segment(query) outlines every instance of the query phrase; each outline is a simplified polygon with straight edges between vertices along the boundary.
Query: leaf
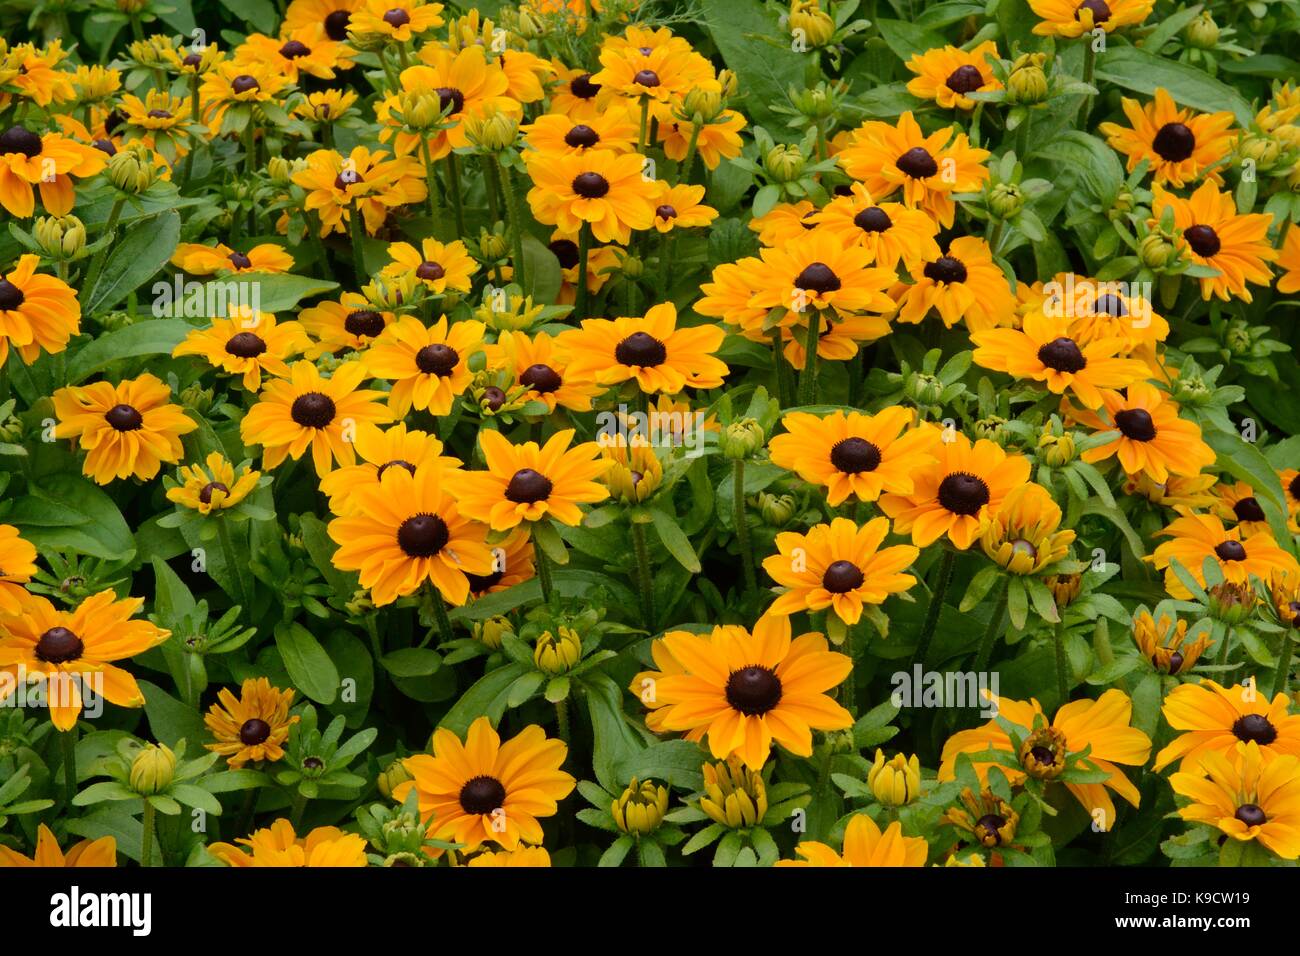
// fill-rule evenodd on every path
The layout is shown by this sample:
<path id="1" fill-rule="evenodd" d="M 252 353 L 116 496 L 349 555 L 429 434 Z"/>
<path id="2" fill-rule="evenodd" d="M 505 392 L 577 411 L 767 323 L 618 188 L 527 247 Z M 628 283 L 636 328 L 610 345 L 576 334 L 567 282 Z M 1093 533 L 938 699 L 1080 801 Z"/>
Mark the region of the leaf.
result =
<path id="1" fill-rule="evenodd" d="M 597 780 L 610 792 L 621 792 L 628 782 L 623 776 L 622 765 L 633 758 L 644 746 L 644 742 L 630 724 L 622 708 L 622 690 L 609 676 L 597 674 L 582 679 L 588 690 L 587 696 L 588 710 L 594 730 L 592 765 Z"/>
<path id="2" fill-rule="evenodd" d="M 1248 102 L 1231 87 L 1200 70 L 1177 61 L 1158 57 L 1135 46 L 1112 46 L 1096 59 L 1095 78 L 1152 97 L 1158 88 L 1165 88 L 1176 103 L 1204 112 L 1231 111 L 1242 126 L 1249 127 L 1253 119 L 1253 112 Z"/>
<path id="3" fill-rule="evenodd" d="M 941 49 L 947 45 L 945 38 L 923 26 L 916 23 L 884 18 L 878 18 L 875 23 L 888 46 L 905 63 L 914 56 L 924 53 L 932 49 Z"/>
<path id="4" fill-rule="evenodd" d="M 550 249 L 533 236 L 526 234 L 522 241 L 526 276 L 528 287 L 524 293 L 532 296 L 535 304 L 554 304 L 558 297 L 563 281 L 561 266 L 557 257 Z"/>
<path id="5" fill-rule="evenodd" d="M 618 764 L 618 775 L 624 786 L 633 776 L 639 780 L 652 779 L 678 789 L 699 790 L 703 785 L 701 766 L 707 756 L 698 743 L 685 740 L 668 740 L 655 743 L 644 749 L 629 755 Z"/>
<path id="6" fill-rule="evenodd" d="M 695 573 L 701 572 L 701 564 L 689 539 L 677 523 L 674 517 L 657 508 L 651 508 L 650 512 L 656 532 L 674 559 L 688 571 Z"/>
<path id="7" fill-rule="evenodd" d="M 266 3 L 262 0 L 221 0 L 221 4 L 234 14 L 237 20 L 248 22 L 261 33 L 270 34 L 274 32 L 277 21 L 274 5 Z"/>
<path id="8" fill-rule="evenodd" d="M 87 479 L 74 474 L 56 473 L 40 478 L 29 494 L 15 501 L 5 520 L 23 530 L 23 537 L 42 551 L 72 551 L 112 561 L 129 561 L 135 554 L 135 543 L 129 527 L 112 499 L 102 490 Z"/>
<path id="9" fill-rule="evenodd" d="M 282 312 L 294 309 L 302 299 L 324 295 L 338 288 L 337 282 L 285 273 L 264 273 L 250 272 L 240 274 L 237 280 L 213 280 L 227 283 L 234 281 L 248 285 L 251 291 L 247 305 L 265 312 Z"/>
<path id="10" fill-rule="evenodd" d="M 461 736 L 465 736 L 471 723 L 480 716 L 486 716 L 495 723 L 505 709 L 507 689 L 526 671 L 522 665 L 511 663 L 489 671 L 471 686 L 443 717 L 438 725 Z"/>
<path id="11" fill-rule="evenodd" d="M 190 742 L 207 741 L 210 737 L 199 712 L 173 697 L 161 688 L 145 680 L 137 680 L 145 699 L 145 711 L 154 740 L 172 747 L 182 738 Z"/>
<path id="12" fill-rule="evenodd" d="M 108 367 L 113 362 L 121 359 L 157 355 L 170 355 L 172 351 L 194 327 L 182 319 L 149 319 L 99 336 L 72 354 L 68 363 L 67 384 L 77 384 Z"/>
<path id="13" fill-rule="evenodd" d="M 397 650 L 385 655 L 380 662 L 387 672 L 400 677 L 417 677 L 431 675 L 442 665 L 442 657 L 437 651 L 427 648 L 410 647 Z"/>
<path id="14" fill-rule="evenodd" d="M 764 37 L 778 36 L 775 18 L 768 15 L 759 0 L 702 0 L 703 21 L 726 65 L 736 73 L 744 97 L 739 106 L 752 124 L 778 129 L 785 126 L 785 118 L 773 112 L 771 107 L 787 102 L 787 88 L 801 83 L 806 59 L 784 44 L 777 46 L 765 42 Z"/>
<path id="15" fill-rule="evenodd" d="M 1277 473 L 1264 455 L 1254 443 L 1245 441 L 1237 434 L 1208 428 L 1203 434 L 1203 439 L 1217 454 L 1216 467 L 1227 471 L 1236 478 L 1249 484 L 1264 511 L 1275 539 L 1284 549 L 1292 546 L 1292 536 L 1287 527 L 1286 497 Z"/>
<path id="16" fill-rule="evenodd" d="M 90 316 L 101 314 L 114 307 L 151 278 L 165 265 L 175 251 L 180 235 L 180 216 L 175 210 L 169 210 L 122 232 L 114 243 L 93 288 L 83 291 L 83 314 Z"/>
<path id="17" fill-rule="evenodd" d="M 294 623 L 276 625 L 274 633 L 275 643 L 290 677 L 294 684 L 306 696 L 319 703 L 327 705 L 333 703 L 337 696 L 340 681 L 338 672 L 332 660 L 318 641 L 302 624 Z"/>

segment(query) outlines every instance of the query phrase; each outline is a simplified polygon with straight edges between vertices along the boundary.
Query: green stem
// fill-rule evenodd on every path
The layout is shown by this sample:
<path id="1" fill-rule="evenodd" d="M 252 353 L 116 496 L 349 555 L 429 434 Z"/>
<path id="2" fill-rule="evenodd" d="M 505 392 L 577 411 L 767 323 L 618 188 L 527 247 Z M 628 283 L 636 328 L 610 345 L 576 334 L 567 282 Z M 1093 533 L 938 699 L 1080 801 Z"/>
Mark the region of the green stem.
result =
<path id="1" fill-rule="evenodd" d="M 1277 667 L 1275 671 L 1272 689 L 1270 697 L 1274 697 L 1280 693 L 1285 693 L 1288 688 L 1292 656 L 1291 631 L 1288 629 L 1282 633 L 1282 639 Z"/>
<path id="2" fill-rule="evenodd" d="M 438 192 L 436 175 L 427 138 L 420 135 L 421 155 L 426 174 L 427 202 L 430 216 L 436 225 L 439 218 L 437 197 Z"/>
<path id="3" fill-rule="evenodd" d="M 93 290 L 102 269 L 108 250 L 112 244 L 111 237 L 109 242 L 104 245 L 95 255 L 89 267 L 85 280 L 82 285 L 82 300 L 85 301 Z M 107 221 L 105 225 L 104 234 L 109 236 L 113 235 L 126 198 L 119 196 L 112 207 Z"/>
<path id="4" fill-rule="evenodd" d="M 250 833 L 258 795 L 258 788 L 250 788 L 246 792 L 241 804 L 241 809 L 236 820 L 232 838 Z"/>
<path id="5" fill-rule="evenodd" d="M 746 594 L 751 593 L 758 589 L 751 538 L 746 515 L 744 485 L 745 462 L 743 459 L 733 462 L 733 519 L 735 523 L 738 544 L 741 552 Z"/>
<path id="6" fill-rule="evenodd" d="M 1085 45 L 1085 52 L 1083 76 L 1083 82 L 1090 85 L 1093 83 L 1095 67 L 1096 53 L 1093 47 L 1093 39 L 1087 35 L 1084 39 Z M 1085 96 L 1081 111 L 1079 128 L 1086 132 L 1088 125 L 1088 121 L 1094 97 L 1090 94 Z"/>
<path id="7" fill-rule="evenodd" d="M 998 595 L 993 613 L 983 635 L 973 667 L 974 672 L 978 674 L 987 668 L 1002 622 L 1007 607 L 1010 578 L 1004 575 L 999 586 Z"/>
<path id="8" fill-rule="evenodd" d="M 630 524 L 634 548 L 638 585 L 642 606 L 642 612 L 646 629 L 652 633 L 656 633 L 653 582 L 644 525 L 634 521 Z"/>
<path id="9" fill-rule="evenodd" d="M 581 321 L 587 317 L 589 293 L 588 286 L 588 262 L 591 238 L 590 226 L 585 222 L 580 226 L 579 237 L 579 258 L 576 277 L 577 281 L 575 319 Z"/>
<path id="10" fill-rule="evenodd" d="M 638 149 L 643 151 L 648 149 L 647 136 L 649 108 L 649 97 L 642 94 L 640 108 L 640 116 L 638 138 Z"/>
<path id="11" fill-rule="evenodd" d="M 459 161 L 457 154 L 453 151 L 447 155 L 450 189 L 457 234 L 464 237 L 465 231 L 463 203 L 460 184 Z"/>
<path id="12" fill-rule="evenodd" d="M 1065 627 L 1063 619 L 1055 625 L 1053 634 L 1054 638 L 1057 685 L 1059 700 L 1058 706 L 1063 705 L 1069 701 L 1070 688 L 1069 675 L 1070 668 L 1065 643 Z"/>
<path id="13" fill-rule="evenodd" d="M 454 633 L 453 626 L 448 614 L 445 600 L 440 593 L 435 590 L 431 602 L 435 619 L 440 633 L 441 638 L 444 643 L 454 640 Z"/>
<path id="14" fill-rule="evenodd" d="M 699 136 L 703 125 L 695 122 L 692 127 L 692 132 L 679 174 L 678 183 L 689 183 L 697 149 Z"/>
<path id="15" fill-rule="evenodd" d="M 844 642 L 840 652 L 847 656 L 851 663 L 850 669 L 842 685 L 841 697 L 843 705 L 853 716 L 857 717 L 856 696 L 856 663 L 854 655 L 853 636 L 853 627 L 848 627 L 845 632 Z"/>
<path id="16" fill-rule="evenodd" d="M 790 387 L 789 376 L 789 368 L 784 357 L 782 333 L 780 326 L 773 326 L 769 331 L 772 347 L 774 373 L 778 400 L 781 407 L 786 408 L 791 407 L 793 400 Z"/>
<path id="17" fill-rule="evenodd" d="M 1225 667 L 1228 661 L 1232 632 L 1232 628 L 1225 625 L 1217 663 L 1221 667 Z M 1221 678 L 1226 677 L 1226 674 L 1220 674 Z"/>
<path id="18" fill-rule="evenodd" d="M 358 288 L 364 285 L 369 277 L 365 271 L 362 241 L 362 215 L 359 202 L 354 200 L 351 207 L 349 227 L 356 283 Z"/>
<path id="19" fill-rule="evenodd" d="M 805 351 L 804 368 L 799 379 L 798 400 L 800 405 L 815 405 L 817 392 L 818 344 L 820 335 L 821 317 L 820 310 L 813 309 L 810 317 L 805 337 Z"/>
<path id="20" fill-rule="evenodd" d="M 143 806 L 141 856 L 140 863 L 142 867 L 152 867 L 153 844 L 155 835 L 155 820 L 156 810 L 146 797 Z"/>
<path id="21" fill-rule="evenodd" d="M 912 665 L 919 664 L 923 665 L 937 627 L 945 597 L 953 576 L 957 551 L 946 548 L 943 554 L 936 582 L 918 643 L 912 659 Z"/>
<path id="22" fill-rule="evenodd" d="M 517 189 L 516 179 L 512 170 L 507 166 L 504 171 L 504 188 L 510 221 L 509 225 L 513 251 L 514 282 L 523 290 L 527 290 L 523 252 L 523 221 L 520 200 Z"/>
<path id="23" fill-rule="evenodd" d="M 308 801 L 306 796 L 299 791 L 296 791 L 293 798 L 290 821 L 296 833 L 300 827 L 303 815 Z"/>
<path id="24" fill-rule="evenodd" d="M 535 571 L 540 584 L 544 603 L 550 604 L 553 592 L 552 571 L 549 558 L 540 544 L 534 539 L 533 543 Z"/>
<path id="25" fill-rule="evenodd" d="M 571 740 L 571 732 L 569 711 L 568 706 L 569 702 L 567 696 L 555 702 L 555 706 L 557 718 L 557 725 L 559 738 L 567 745 Z"/>
<path id="26" fill-rule="evenodd" d="M 497 177 L 497 169 L 495 160 L 492 156 L 481 157 L 484 171 L 485 185 L 485 191 L 489 210 L 490 226 L 494 227 L 500 219 L 499 192 L 499 183 Z"/>
<path id="27" fill-rule="evenodd" d="M 77 776 L 76 753 L 77 729 L 75 725 L 68 730 L 60 733 L 60 739 L 64 766 L 65 790 L 66 802 L 70 808 L 77 791 Z"/>

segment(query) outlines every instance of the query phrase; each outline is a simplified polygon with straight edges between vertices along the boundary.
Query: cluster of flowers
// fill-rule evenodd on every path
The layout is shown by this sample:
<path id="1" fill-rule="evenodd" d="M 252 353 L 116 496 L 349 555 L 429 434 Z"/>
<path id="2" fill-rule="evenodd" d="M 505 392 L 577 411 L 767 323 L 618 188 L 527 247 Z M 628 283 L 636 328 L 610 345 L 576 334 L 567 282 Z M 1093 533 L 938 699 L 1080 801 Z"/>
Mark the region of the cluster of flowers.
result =
<path id="1" fill-rule="evenodd" d="M 1010 19 L 946 18 L 902 39 L 843 5 L 796 0 L 777 17 L 746 7 L 771 36 L 736 40 L 719 2 L 700 29 L 635 3 L 529 0 L 491 19 L 420 0 L 291 0 L 275 32 L 221 32 L 229 47 L 151 32 L 163 10 L 121 0 L 107 19 L 136 37 L 109 66 L 83 63 L 61 43 L 0 45 L 0 203 L 17 221 L 0 259 L 0 453 L 17 464 L 0 474 L 0 701 L 43 687 L 51 723 L 1 718 L 0 865 L 220 862 L 233 866 L 504 865 L 679 863 L 715 843 L 714 864 L 881 866 L 1044 864 L 1091 852 L 1124 825 L 1162 834 L 1165 857 L 1224 865 L 1300 858 L 1300 743 L 1291 640 L 1300 618 L 1300 447 L 1265 432 L 1296 417 L 1271 394 L 1282 352 L 1264 317 L 1300 279 L 1300 88 L 1274 83 L 1250 117 L 1195 108 L 1212 79 L 1195 65 L 1242 52 L 1199 7 L 1170 30 L 1145 28 L 1156 0 L 1027 0 Z M 961 665 L 1016 688 L 926 710 L 889 694 L 891 668 Z M 139 291 L 163 269 L 197 280 L 201 317 L 148 318 Z M 864 67 L 911 76 L 859 99 L 839 59 L 875 29 L 896 63 Z M 747 69 L 762 51 L 806 77 L 781 103 L 763 103 Z M 1125 50 L 1179 69 L 1141 100 L 1104 92 L 1152 86 L 1106 64 Z M 212 814 L 226 842 L 170 824 L 183 805 Z M 93 729 L 92 696 L 144 712 Z M 1027 174 L 1060 161 L 1078 167 L 1071 190 Z M 913 50 L 915 37 L 952 25 L 963 42 Z M 994 716 L 972 727 L 961 709 L 983 706 Z M 901 732 L 912 753 L 880 749 Z M 239 814 L 217 797 L 245 791 Z"/>

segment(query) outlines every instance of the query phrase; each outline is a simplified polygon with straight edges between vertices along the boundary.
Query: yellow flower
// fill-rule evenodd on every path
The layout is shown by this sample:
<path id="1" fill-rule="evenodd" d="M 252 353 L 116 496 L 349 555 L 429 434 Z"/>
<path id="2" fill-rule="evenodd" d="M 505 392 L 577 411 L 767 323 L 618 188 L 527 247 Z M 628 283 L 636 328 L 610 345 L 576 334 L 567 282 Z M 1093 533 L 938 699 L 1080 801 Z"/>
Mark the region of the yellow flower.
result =
<path id="1" fill-rule="evenodd" d="M 800 841 L 794 852 L 803 859 L 778 861 L 775 865 L 783 867 L 923 867 L 930 851 L 925 838 L 904 836 L 901 823 L 895 820 L 882 832 L 877 824 L 865 813 L 860 813 L 850 819 L 845 831 L 842 855 L 826 844 L 815 841 Z"/>
<path id="2" fill-rule="evenodd" d="M 225 687 L 218 692 L 218 702 L 213 704 L 203 719 L 217 743 L 205 744 L 206 749 L 225 756 L 230 767 L 236 770 L 250 762 L 279 761 L 284 757 L 283 747 L 292 725 L 298 722 L 299 716 L 288 714 L 295 692 L 291 689 L 281 690 L 272 686 L 266 677 L 244 679 L 238 698 Z"/>
<path id="3" fill-rule="evenodd" d="M 1073 530 L 1057 531 L 1063 514 L 1047 490 L 1040 485 L 1031 483 L 1019 486 L 1008 495 L 982 534 L 981 543 L 986 555 L 1004 569 L 1018 575 L 1036 574 L 1065 557 L 1076 536 Z"/>
<path id="4" fill-rule="evenodd" d="M 412 408 L 428 411 L 435 416 L 448 414 L 458 396 L 464 392 L 472 376 L 468 366 L 470 357 L 482 349 L 484 325 L 474 319 L 450 323 L 444 315 L 430 328 L 412 316 L 402 316 L 382 333 L 364 354 L 361 361 L 369 375 L 394 382 L 387 401 L 395 416 L 401 418 Z"/>
<path id="5" fill-rule="evenodd" d="M 1154 0 L 1063 0 L 1029 0 L 1030 7 L 1041 20 L 1033 29 L 1034 34 L 1075 38 L 1099 28 L 1109 34 L 1117 29 L 1143 22 L 1154 7 Z"/>
<path id="6" fill-rule="evenodd" d="M 1252 575 L 1269 584 L 1279 574 L 1300 574 L 1300 565 L 1290 553 L 1279 546 L 1269 531 L 1262 531 L 1246 536 L 1239 528 L 1225 529 L 1220 519 L 1211 515 L 1188 514 L 1175 520 L 1157 534 L 1172 538 L 1158 546 L 1153 553 L 1144 559 L 1165 572 L 1165 586 L 1170 595 L 1181 600 L 1191 600 L 1192 594 L 1173 571 L 1172 562 L 1177 561 L 1202 588 L 1206 585 L 1204 563 L 1208 558 L 1217 564 L 1225 580 L 1230 583 L 1248 585 Z"/>
<path id="7" fill-rule="evenodd" d="M 285 819 L 278 819 L 269 827 L 254 831 L 249 837 L 237 839 L 236 843 L 249 849 L 227 843 L 212 843 L 207 849 L 215 858 L 232 867 L 363 867 L 368 865 L 365 838 L 357 834 L 346 833 L 333 826 L 317 827 L 304 837 L 297 836 L 291 823 Z"/>
<path id="8" fill-rule="evenodd" d="M 655 185 L 643 175 L 643 158 L 633 153 L 621 154 L 605 149 L 591 149 L 575 155 L 555 155 L 532 152 L 524 154 L 533 185 L 528 194 L 528 201 L 536 219 L 543 224 L 556 226 L 566 233 L 576 234 L 586 223 L 597 241 L 627 244 L 632 230 L 645 231 L 653 225 Z"/>
<path id="9" fill-rule="evenodd" d="M 713 355 L 721 348 L 724 331 L 712 325 L 677 327 L 677 310 L 671 301 L 651 307 L 643 318 L 583 319 L 581 329 L 562 333 L 557 344 L 567 349 L 570 359 L 569 372 L 595 380 L 597 384 L 607 386 L 635 379 L 642 392 L 676 394 L 685 387 L 710 388 L 719 386 L 729 371 L 727 365 Z"/>
<path id="10" fill-rule="evenodd" d="M 882 749 L 877 748 L 872 768 L 868 771 L 867 784 L 879 802 L 890 807 L 906 805 L 916 799 L 920 793 L 921 778 L 919 758 L 914 754 L 909 758 L 900 753 L 886 762 Z"/>
<path id="11" fill-rule="evenodd" d="M 1131 172 L 1145 159 L 1157 184 L 1166 184 L 1180 188 L 1197 180 L 1231 152 L 1234 138 L 1230 130 L 1234 123 L 1233 113 L 1225 111 L 1212 114 L 1198 114 L 1189 109 L 1179 109 L 1166 89 L 1157 87 L 1153 100 L 1144 107 L 1135 100 L 1124 98 L 1121 103 L 1132 128 L 1109 122 L 1099 124 L 1099 131 L 1106 136 L 1109 145 L 1126 156 L 1127 169 Z M 1209 172 L 1209 179 L 1220 184 L 1223 176 L 1218 168 Z"/>
<path id="12" fill-rule="evenodd" d="M 1173 774 L 1169 781 L 1175 792 L 1192 800 L 1178 812 L 1184 819 L 1209 824 L 1235 840 L 1244 841 L 1255 840 L 1285 860 L 1300 858 L 1300 759 L 1289 755 L 1266 761 L 1258 744 L 1251 741 L 1236 745 L 1238 760 L 1232 762 L 1220 753 L 1207 753 L 1200 762 L 1200 774 L 1183 772 Z"/>
<path id="13" fill-rule="evenodd" d="M 31 868 L 116 867 L 116 842 L 114 837 L 108 836 L 93 840 L 83 839 L 70 848 L 65 856 L 53 833 L 45 823 L 39 823 L 36 849 L 32 857 L 27 857 L 4 845 L 0 845 L 0 868 Z"/>
<path id="14" fill-rule="evenodd" d="M 1205 631 L 1195 641 L 1185 644 L 1189 623 L 1163 614 L 1157 620 L 1150 611 L 1144 609 L 1134 615 L 1132 621 L 1132 636 L 1141 653 L 1158 671 L 1172 675 L 1190 671 L 1210 643 L 1210 631 Z"/>
<path id="15" fill-rule="evenodd" d="M 181 485 L 169 488 L 166 493 L 168 500 L 204 515 L 233 507 L 246 498 L 258 485 L 261 473 L 241 465 L 238 469 L 219 452 L 213 452 L 207 456 L 205 467 L 197 465 L 184 466 L 180 468 Z"/>
<path id="16" fill-rule="evenodd" d="M 541 448 L 534 441 L 515 446 L 496 430 L 480 431 L 479 440 L 487 466 L 487 471 L 465 473 L 458 483 L 458 502 L 465 515 L 490 524 L 494 531 L 508 530 L 525 521 L 537 521 L 548 515 L 565 524 L 573 526 L 580 523 L 583 514 L 578 504 L 600 501 L 608 496 L 608 490 L 594 481 L 606 467 L 598 456 L 598 445 L 592 441 L 569 448 L 575 433 L 573 429 L 558 431 Z"/>
<path id="17" fill-rule="evenodd" d="M 213 366 L 233 375 L 241 375 L 244 388 L 251 393 L 261 390 L 263 372 L 278 378 L 289 377 L 288 358 L 298 354 L 310 347 L 310 342 L 300 324 L 294 321 L 278 323 L 272 313 L 253 313 L 245 307 L 237 318 L 216 318 L 207 329 L 191 331 L 173 350 L 173 357 L 192 355 L 201 356 Z"/>
<path id="18" fill-rule="evenodd" d="M 988 40 L 968 51 L 952 46 L 934 49 L 914 55 L 905 65 L 917 77 L 907 83 L 907 90 L 917 97 L 934 101 L 942 108 L 972 110 L 977 103 L 966 94 L 977 92 L 987 92 L 1002 89 L 1002 84 L 994 74 L 990 61 L 999 59 L 996 42 Z"/>
<path id="19" fill-rule="evenodd" d="M 40 258 L 33 254 L 22 254 L 11 271 L 0 274 L 0 367 L 8 361 L 11 345 L 28 365 L 32 364 L 43 351 L 54 354 L 64 351 L 69 340 L 80 331 L 81 308 L 75 291 L 58 277 L 36 273 Z M 4 187 L 0 172 L 0 190 Z"/>
<path id="20" fill-rule="evenodd" d="M 963 318 L 973 334 L 1005 324 L 1015 311 L 1015 301 L 1005 274 L 993 260 L 990 248 L 984 240 L 974 237 L 959 237 L 951 242 L 946 253 L 923 264 L 914 284 L 907 286 L 898 304 L 898 322 L 919 324 L 932 309 L 938 312 L 945 325 L 950 328 Z"/>
<path id="21" fill-rule="evenodd" d="M 1272 221 L 1272 214 L 1237 214 L 1235 200 L 1231 193 L 1218 190 L 1212 182 L 1207 181 L 1185 200 L 1171 194 L 1158 184 L 1153 189 L 1152 224 L 1158 223 L 1166 209 L 1172 209 L 1175 229 L 1192 262 L 1218 271 L 1220 275 L 1199 279 L 1203 299 L 1208 300 L 1214 295 L 1225 301 L 1236 296 L 1248 303 L 1253 301 L 1247 283 L 1267 285 L 1273 280 L 1268 264 L 1279 257 L 1268 241 L 1267 233 Z"/>

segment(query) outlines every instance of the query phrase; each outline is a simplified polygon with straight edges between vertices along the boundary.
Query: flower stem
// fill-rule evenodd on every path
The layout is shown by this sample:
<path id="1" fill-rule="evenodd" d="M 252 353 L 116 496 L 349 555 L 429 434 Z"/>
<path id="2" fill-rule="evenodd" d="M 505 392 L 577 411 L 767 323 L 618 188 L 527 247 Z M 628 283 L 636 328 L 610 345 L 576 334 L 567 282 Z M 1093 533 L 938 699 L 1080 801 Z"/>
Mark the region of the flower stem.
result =
<path id="1" fill-rule="evenodd" d="M 435 171 L 427 138 L 420 136 L 421 156 L 425 168 L 428 210 L 432 220 L 437 223 L 439 216 L 438 194 L 439 190 Z"/>
<path id="2" fill-rule="evenodd" d="M 579 259 L 577 267 L 577 283 L 575 317 L 579 322 L 587 317 L 589 304 L 588 275 L 588 262 L 591 238 L 590 226 L 585 221 L 579 229 Z"/>
<path id="3" fill-rule="evenodd" d="M 458 236 L 464 237 L 465 233 L 463 204 L 460 185 L 459 158 L 454 151 L 449 153 L 447 157 L 449 176 L 449 186 L 452 198 L 452 204 Z"/>
<path id="4" fill-rule="evenodd" d="M 549 558 L 540 544 L 534 538 L 533 542 L 534 548 L 534 561 L 536 573 L 541 588 L 543 601 L 550 605 L 553 591 L 552 571 Z"/>
<path id="5" fill-rule="evenodd" d="M 568 744 L 571 739 L 570 719 L 568 707 L 569 702 L 567 697 L 555 702 L 555 706 L 557 718 L 557 730 L 559 737 L 564 743 Z"/>
<path id="6" fill-rule="evenodd" d="M 1059 706 L 1069 702 L 1070 687 L 1069 680 L 1070 667 L 1065 645 L 1065 629 L 1064 620 L 1057 622 L 1054 629 L 1055 658 Z"/>
<path id="7" fill-rule="evenodd" d="M 362 235 L 361 212 L 359 202 L 354 200 L 352 204 L 349 226 L 356 283 L 358 287 L 365 284 L 368 276 L 365 270 L 362 241 Z"/>
<path id="8" fill-rule="evenodd" d="M 523 225 L 522 214 L 514 172 L 507 166 L 504 171 L 504 189 L 510 222 L 509 224 L 513 250 L 514 281 L 526 292 L 528 287 L 526 279 L 523 252 Z"/>
<path id="9" fill-rule="evenodd" d="M 738 545 L 741 552 L 746 594 L 757 590 L 757 582 L 751 538 L 746 515 L 744 491 L 744 483 L 745 461 L 741 459 L 733 462 L 733 512 Z"/>
<path id="10" fill-rule="evenodd" d="M 141 867 L 152 867 L 152 856 L 155 831 L 155 820 L 156 810 L 149 800 L 145 797 L 142 821 Z"/>
<path id="11" fill-rule="evenodd" d="M 993 648 L 997 638 L 1008 603 L 1009 577 L 1003 576 L 999 587 L 998 594 L 993 613 L 986 628 L 974 662 L 973 669 L 977 674 L 986 669 L 990 661 Z"/>
<path id="12" fill-rule="evenodd" d="M 454 640 L 454 633 L 453 626 L 448 614 L 446 602 L 441 593 L 436 592 L 430 597 L 434 615 L 441 638 L 444 643 Z"/>
<path id="13" fill-rule="evenodd" d="M 1270 697 L 1274 697 L 1280 693 L 1285 693 L 1288 689 L 1292 656 L 1291 634 L 1289 629 L 1283 632 L 1281 646 L 1279 650 L 1279 659 L 1275 673 Z"/>
<path id="14" fill-rule="evenodd" d="M 942 557 L 938 575 L 917 647 L 913 655 L 912 664 L 919 664 L 923 665 L 937 627 L 945 597 L 952 579 L 956 558 L 956 550 L 945 549 Z"/>
<path id="15" fill-rule="evenodd" d="M 77 790 L 76 744 L 77 738 L 77 730 L 75 725 L 59 734 L 63 758 L 65 783 L 65 796 L 66 802 L 70 807 Z"/>
<path id="16" fill-rule="evenodd" d="M 815 403 L 817 392 L 818 344 L 820 333 L 821 315 L 819 310 L 814 309 L 810 317 L 804 343 L 805 347 L 804 367 L 799 381 L 798 400 L 799 405 L 810 405 Z"/>
<path id="17" fill-rule="evenodd" d="M 684 159 L 683 159 L 678 178 L 678 183 L 689 183 L 697 149 L 699 136 L 702 128 L 701 124 L 695 122 L 692 127 L 692 132 Z"/>
<path id="18" fill-rule="evenodd" d="M 639 590 L 642 604 L 642 612 L 646 629 L 652 633 L 656 632 L 653 582 L 644 525 L 636 522 L 631 522 L 631 532 L 633 541 Z"/>
<path id="19" fill-rule="evenodd" d="M 82 286 L 82 302 L 86 301 L 93 290 L 100 274 L 109 248 L 112 244 L 110 239 L 95 255 L 88 269 L 85 280 Z M 126 201 L 124 197 L 119 196 L 112 207 L 107 221 L 105 225 L 104 234 L 111 237 L 114 232 L 123 207 Z"/>
<path id="20" fill-rule="evenodd" d="M 1093 82 L 1095 68 L 1096 52 L 1093 47 L 1093 42 L 1090 37 L 1085 39 L 1085 49 L 1083 75 L 1082 81 L 1090 86 Z M 1081 130 L 1087 131 L 1089 117 L 1094 97 L 1090 94 L 1085 96 L 1081 111 L 1079 126 Z"/>
<path id="21" fill-rule="evenodd" d="M 308 801 L 306 796 L 299 791 L 296 791 L 293 798 L 291 809 L 291 823 L 295 831 L 299 829 L 306 806 Z"/>
<path id="22" fill-rule="evenodd" d="M 648 149 L 647 135 L 649 108 L 649 97 L 642 94 L 640 106 L 640 116 L 638 138 L 638 149 L 643 150 Z"/>
<path id="23" fill-rule="evenodd" d="M 1225 667 L 1228 662 L 1232 632 L 1232 628 L 1225 625 L 1217 663 L 1221 667 Z M 1221 677 L 1227 675 L 1220 675 Z"/>
<path id="24" fill-rule="evenodd" d="M 790 387 L 788 366 L 784 358 L 783 345 L 781 330 L 779 326 L 774 326 L 769 332 L 772 346 L 773 364 L 778 402 L 783 409 L 791 406 L 793 399 Z"/>

